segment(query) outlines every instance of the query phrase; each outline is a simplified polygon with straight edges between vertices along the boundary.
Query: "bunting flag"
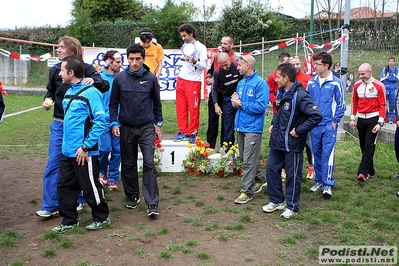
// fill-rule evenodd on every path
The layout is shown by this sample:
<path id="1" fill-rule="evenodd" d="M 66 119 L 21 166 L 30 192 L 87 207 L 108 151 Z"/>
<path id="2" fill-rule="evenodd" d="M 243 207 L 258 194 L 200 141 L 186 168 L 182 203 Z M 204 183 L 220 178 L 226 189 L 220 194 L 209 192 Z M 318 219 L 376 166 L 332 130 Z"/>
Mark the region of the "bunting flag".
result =
<path id="1" fill-rule="evenodd" d="M 0 93 L 4 95 L 8 95 L 7 91 L 4 90 L 2 84 L 1 80 L 0 82 Z"/>
<path id="2" fill-rule="evenodd" d="M 31 56 L 28 54 L 18 54 L 11 52 L 8 51 L 4 49 L 0 49 L 0 54 L 7 57 L 12 58 L 19 60 L 23 60 L 26 61 L 30 60 L 35 61 L 45 61 L 51 57 L 52 56 L 52 52 L 47 53 L 40 56 Z"/>
<path id="3" fill-rule="evenodd" d="M 296 38 L 294 38 L 285 42 L 280 43 L 272 47 L 261 50 L 257 50 L 239 53 L 235 53 L 238 55 L 247 55 L 249 54 L 254 56 L 263 54 L 267 54 L 273 51 L 291 46 L 293 44 L 298 42 L 302 42 L 304 46 L 305 50 L 307 47 L 311 52 L 313 55 L 313 49 L 322 49 L 330 47 L 332 47 L 326 52 L 330 54 L 348 37 L 346 35 L 342 35 L 340 38 L 334 41 L 325 43 L 322 45 L 313 44 L 309 44 L 306 40 L 300 37 Z"/>

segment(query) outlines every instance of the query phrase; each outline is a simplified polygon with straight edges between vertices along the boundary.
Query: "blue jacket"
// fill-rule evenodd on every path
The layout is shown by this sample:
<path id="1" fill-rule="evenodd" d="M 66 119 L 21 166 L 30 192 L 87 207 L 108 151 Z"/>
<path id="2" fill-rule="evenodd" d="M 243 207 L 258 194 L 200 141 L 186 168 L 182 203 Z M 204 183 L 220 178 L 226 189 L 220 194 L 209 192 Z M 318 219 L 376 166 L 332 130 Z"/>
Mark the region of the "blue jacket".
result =
<path id="1" fill-rule="evenodd" d="M 380 81 L 385 85 L 395 85 L 395 88 L 398 84 L 399 74 L 399 69 L 396 67 L 389 69 L 389 65 L 382 70 L 382 71 L 380 75 Z"/>
<path id="2" fill-rule="evenodd" d="M 120 123 L 131 127 L 140 126 L 150 123 L 158 123 L 163 122 L 162 111 L 162 106 L 160 98 L 160 90 L 157 78 L 154 74 L 150 72 L 148 66 L 144 65 L 143 66 L 145 70 L 139 73 L 135 73 L 128 69 L 117 74 L 113 82 L 109 107 L 111 127 L 118 125 L 118 117 Z"/>
<path id="3" fill-rule="evenodd" d="M 281 150 L 291 152 L 302 152 L 306 143 L 306 139 L 307 133 L 313 129 L 322 119 L 322 114 L 314 103 L 309 95 L 297 80 L 285 94 L 284 88 L 279 88 L 279 92 L 277 96 L 278 110 L 276 114 L 274 115 L 271 123 L 273 126 L 270 138 L 269 145 L 271 149 Z M 299 136 L 298 138 L 291 136 L 290 133 L 294 127 L 295 131 Z"/>
<path id="4" fill-rule="evenodd" d="M 66 92 L 69 88 L 69 84 L 62 83 L 62 79 L 59 75 L 61 68 L 61 63 L 58 63 L 51 68 L 50 67 L 49 74 L 49 80 L 47 86 L 46 85 L 47 92 L 44 98 L 51 98 L 54 102 L 54 118 L 64 119 L 64 112 L 62 104 L 63 99 Z M 110 84 L 106 81 L 104 81 L 96 70 L 92 65 L 85 63 L 85 77 L 89 77 L 93 78 L 94 82 L 93 86 L 95 87 L 103 93 L 109 90 L 109 86 Z"/>
<path id="5" fill-rule="evenodd" d="M 345 90 L 342 81 L 338 78 L 333 75 L 331 71 L 330 71 L 329 75 L 321 86 L 320 85 L 319 75 L 316 75 L 311 78 L 308 83 L 307 90 L 314 102 L 321 112 L 323 117 L 322 121 L 318 125 L 323 126 L 333 122 L 338 124 L 344 115 L 346 109 L 345 100 Z"/>
<path id="6" fill-rule="evenodd" d="M 104 131 L 108 125 L 106 121 L 106 115 L 101 92 L 93 86 L 89 85 L 83 85 L 80 83 L 76 84 L 71 84 L 71 88 L 66 92 L 62 104 L 65 113 L 63 127 L 62 153 L 68 157 L 76 157 L 76 150 L 83 145 L 87 146 L 89 149 L 89 156 L 96 156 L 99 154 L 97 142 L 99 137 Z M 78 95 L 75 99 L 71 100 L 73 96 L 88 86 L 89 88 Z M 67 107 L 70 101 L 71 103 L 67 110 Z"/>
<path id="7" fill-rule="evenodd" d="M 104 93 L 103 94 L 103 101 L 105 109 L 107 116 L 107 122 L 109 123 L 110 120 L 109 115 L 109 106 L 112 89 L 112 87 L 113 81 L 115 77 L 116 76 L 111 74 L 105 70 L 101 70 L 100 73 L 101 78 L 106 81 L 110 84 L 110 87 L 108 91 Z"/>
<path id="8" fill-rule="evenodd" d="M 237 132 L 254 133 L 263 133 L 264 123 L 264 119 L 265 117 L 267 104 L 269 100 L 269 88 L 265 80 L 259 77 L 257 70 L 250 76 L 246 76 L 238 83 L 236 91 L 242 103 L 242 107 L 238 108 L 235 118 L 235 129 Z"/>

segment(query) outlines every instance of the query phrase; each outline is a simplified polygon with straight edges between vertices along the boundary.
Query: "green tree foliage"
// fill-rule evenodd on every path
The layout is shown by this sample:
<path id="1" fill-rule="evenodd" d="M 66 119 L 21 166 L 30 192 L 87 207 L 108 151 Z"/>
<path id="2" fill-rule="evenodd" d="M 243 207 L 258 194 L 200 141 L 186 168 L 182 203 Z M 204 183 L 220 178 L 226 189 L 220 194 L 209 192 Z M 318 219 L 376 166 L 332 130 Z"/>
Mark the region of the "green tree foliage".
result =
<path id="1" fill-rule="evenodd" d="M 244 43 L 259 42 L 263 36 L 267 40 L 271 40 L 278 39 L 285 36 L 289 29 L 290 28 L 275 16 L 274 12 L 271 12 L 271 7 L 268 6 L 268 2 L 262 2 L 259 0 L 252 1 L 238 0 L 232 0 L 230 5 L 226 6 L 222 11 L 221 19 L 216 24 L 214 30 L 213 38 L 220 40 L 223 35 L 233 35 L 236 41 L 240 40 Z"/>
<path id="2" fill-rule="evenodd" d="M 165 48 L 173 48 L 180 47 L 182 44 L 181 38 L 178 29 L 181 24 L 186 23 L 192 21 L 192 17 L 195 12 L 195 9 L 192 3 L 181 1 L 180 4 L 176 4 L 173 0 L 166 0 L 165 5 L 161 8 L 152 9 L 144 16 L 142 21 L 144 26 L 149 27 L 153 30 L 155 37 L 160 44 Z"/>
<path id="3" fill-rule="evenodd" d="M 141 20 L 142 16 L 146 14 L 150 8 L 146 6 L 139 0 L 106 0 L 108 1 L 100 0 L 74 0 L 73 5 L 75 10 L 79 7 L 91 11 L 91 18 L 93 22 L 97 22 L 106 21 L 112 22 L 124 20 L 133 20 L 131 21 Z"/>
<path id="4" fill-rule="evenodd" d="M 72 12 L 73 19 L 70 25 L 66 29 L 67 34 L 76 38 L 80 41 L 83 46 L 91 46 L 92 44 L 97 42 L 97 35 L 94 29 L 93 23 L 91 17 L 91 11 L 80 6 L 77 6 Z"/>

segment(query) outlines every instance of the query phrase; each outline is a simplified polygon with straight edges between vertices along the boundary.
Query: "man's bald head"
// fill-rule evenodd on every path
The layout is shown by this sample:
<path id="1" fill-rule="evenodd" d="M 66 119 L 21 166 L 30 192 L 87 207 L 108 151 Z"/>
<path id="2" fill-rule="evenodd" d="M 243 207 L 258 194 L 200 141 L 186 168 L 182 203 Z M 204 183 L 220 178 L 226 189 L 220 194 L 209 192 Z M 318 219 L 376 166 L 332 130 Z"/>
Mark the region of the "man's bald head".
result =
<path id="1" fill-rule="evenodd" d="M 368 80 L 372 77 L 372 66 L 368 63 L 363 63 L 358 69 L 358 73 L 361 80 L 364 82 Z"/>
<path id="2" fill-rule="evenodd" d="M 254 72 L 256 62 L 255 58 L 251 55 L 244 55 L 240 57 L 238 63 L 238 69 L 241 75 L 248 76 L 253 74 Z"/>
<path id="3" fill-rule="evenodd" d="M 221 68 L 225 70 L 228 70 L 230 68 L 231 62 L 230 58 L 228 54 L 224 52 L 220 52 L 218 55 L 218 62 Z"/>
<path id="4" fill-rule="evenodd" d="M 359 67 L 358 71 L 372 71 L 372 66 L 368 63 L 364 63 Z"/>

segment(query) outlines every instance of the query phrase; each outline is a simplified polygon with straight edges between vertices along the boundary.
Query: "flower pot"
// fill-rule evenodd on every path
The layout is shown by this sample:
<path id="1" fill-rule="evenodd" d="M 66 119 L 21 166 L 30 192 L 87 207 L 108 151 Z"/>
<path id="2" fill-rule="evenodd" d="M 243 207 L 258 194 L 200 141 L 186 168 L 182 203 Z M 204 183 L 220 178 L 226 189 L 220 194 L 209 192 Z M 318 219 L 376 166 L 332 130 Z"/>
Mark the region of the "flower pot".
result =
<path id="1" fill-rule="evenodd" d="M 220 170 L 218 170 L 215 174 L 220 177 L 223 177 L 224 175 L 224 170 L 222 169 Z"/>
<path id="2" fill-rule="evenodd" d="M 233 168 L 233 172 L 234 176 L 242 176 L 242 168 Z"/>
<path id="3" fill-rule="evenodd" d="M 188 174 L 192 174 L 193 172 L 193 167 L 187 167 L 187 170 Z"/>
<path id="4" fill-rule="evenodd" d="M 203 174 L 203 171 L 199 170 L 198 168 L 194 168 L 194 174 L 195 176 L 199 176 Z"/>

